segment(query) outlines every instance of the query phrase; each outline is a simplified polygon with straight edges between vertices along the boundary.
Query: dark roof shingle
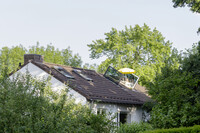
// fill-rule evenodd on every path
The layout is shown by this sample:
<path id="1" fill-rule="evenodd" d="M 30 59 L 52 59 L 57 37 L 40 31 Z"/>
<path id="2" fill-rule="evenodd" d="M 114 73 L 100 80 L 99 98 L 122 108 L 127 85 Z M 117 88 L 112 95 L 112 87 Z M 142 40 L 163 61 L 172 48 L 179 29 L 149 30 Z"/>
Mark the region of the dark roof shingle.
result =
<path id="1" fill-rule="evenodd" d="M 118 85 L 106 78 L 101 74 L 94 72 L 96 71 L 91 70 L 66 66 L 49 63 L 40 63 L 32 61 L 30 61 L 34 64 L 45 71 L 53 76 L 60 81 L 67 84 L 76 91 L 85 97 L 86 97 L 87 100 L 92 101 L 96 101 L 109 103 L 124 104 L 137 105 L 141 105 L 150 100 L 150 98 L 143 93 L 137 91 L 133 91 L 120 84 Z M 74 77 L 74 79 L 70 79 L 66 77 L 53 68 L 55 66 L 60 66 L 63 68 L 70 74 Z M 74 72 L 73 73 L 73 69 L 77 69 L 82 71 L 82 73 L 86 75 L 90 78 L 94 80 L 92 81 L 88 81 L 83 78 Z M 140 87 L 142 86 L 138 85 L 136 85 Z"/>

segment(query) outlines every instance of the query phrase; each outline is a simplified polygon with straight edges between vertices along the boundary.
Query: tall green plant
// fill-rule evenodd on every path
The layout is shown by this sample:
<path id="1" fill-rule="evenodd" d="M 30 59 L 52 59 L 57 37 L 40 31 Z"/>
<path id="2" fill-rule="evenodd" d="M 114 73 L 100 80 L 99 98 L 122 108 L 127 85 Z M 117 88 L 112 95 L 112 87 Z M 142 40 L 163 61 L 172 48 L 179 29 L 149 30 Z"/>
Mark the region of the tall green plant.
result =
<path id="1" fill-rule="evenodd" d="M 23 64 L 24 60 L 24 54 L 39 54 L 44 56 L 44 61 L 46 62 L 59 64 L 66 65 L 74 67 L 81 67 L 82 63 L 82 60 L 79 54 L 73 54 L 72 49 L 71 51 L 70 47 L 60 50 L 51 45 L 47 45 L 46 47 L 38 45 L 40 44 L 38 42 L 37 45 L 31 46 L 31 47 L 27 49 L 21 45 L 17 46 L 14 46 L 10 48 L 6 47 L 1 48 L 0 51 L 0 69 L 4 69 L 6 65 L 6 67 L 8 67 L 9 72 L 10 72 L 17 69 L 19 65 L 19 63 Z M 6 61 L 9 65 L 7 65 L 5 63 Z"/>
<path id="2" fill-rule="evenodd" d="M 153 107 L 151 114 L 151 122 L 155 127 L 160 128 L 168 128 L 184 126 L 192 126 L 196 124 L 199 125 L 200 123 L 200 111 L 199 113 L 200 107 L 200 70 L 200 42 L 199 45 L 193 47 L 193 49 L 187 51 L 182 58 L 181 64 L 179 68 L 173 68 L 169 65 L 162 69 L 162 74 L 157 75 L 156 79 L 154 83 L 150 83 L 149 93 L 152 97 L 158 104 Z"/>
<path id="3" fill-rule="evenodd" d="M 120 31 L 114 28 L 109 32 L 105 34 L 105 38 L 96 40 L 91 43 L 88 46 L 91 52 L 90 56 L 93 60 L 99 58 L 103 56 L 107 57 L 107 59 L 99 65 L 98 70 L 99 72 L 104 73 L 108 66 L 111 65 L 117 69 L 124 68 L 122 67 L 127 67 L 135 69 L 138 76 L 140 76 L 140 82 L 146 85 L 146 82 L 153 81 L 157 73 L 160 73 L 163 66 L 165 66 L 165 60 L 168 60 L 172 52 L 171 44 L 169 41 L 165 41 L 165 39 L 162 35 L 156 28 L 152 30 L 145 23 L 143 26 L 135 25 L 134 27 L 130 26 L 131 27 L 125 27 L 125 29 Z"/>
<path id="4" fill-rule="evenodd" d="M 148 123 L 140 122 L 142 123 L 138 123 L 124 124 L 122 125 L 118 128 L 117 133 L 140 133 L 148 130 L 152 130 L 154 128 Z"/>
<path id="5" fill-rule="evenodd" d="M 53 92 L 50 87 L 51 86 L 48 80 L 39 81 L 31 77 L 28 73 L 25 75 L 18 75 L 14 77 L 10 77 L 7 75 L 7 71 L 5 68 L 3 76 L 0 79 L 0 132 L 47 132 L 51 133 L 60 132 L 79 132 L 98 133 L 103 132 L 107 133 L 108 131 L 112 130 L 113 126 L 113 122 L 107 119 L 106 117 L 93 114 L 87 106 L 83 106 L 79 104 L 75 104 L 74 99 L 73 99 L 67 95 L 68 88 L 58 93 Z"/>

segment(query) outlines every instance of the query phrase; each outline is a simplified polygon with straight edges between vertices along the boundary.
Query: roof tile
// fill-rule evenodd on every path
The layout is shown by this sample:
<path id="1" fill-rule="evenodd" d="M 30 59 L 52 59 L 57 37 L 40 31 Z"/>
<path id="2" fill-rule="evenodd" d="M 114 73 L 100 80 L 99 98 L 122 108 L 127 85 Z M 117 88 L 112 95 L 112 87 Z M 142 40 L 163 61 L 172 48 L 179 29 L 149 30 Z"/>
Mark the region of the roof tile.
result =
<path id="1" fill-rule="evenodd" d="M 122 85 L 118 85 L 106 78 L 102 75 L 95 72 L 96 71 L 86 69 L 78 68 L 49 63 L 40 63 L 32 61 L 33 65 L 34 64 L 45 71 L 53 76 L 60 81 L 67 84 L 76 91 L 87 98 L 87 100 L 94 101 L 92 100 L 109 103 L 124 104 L 129 104 L 133 105 L 134 104 L 144 104 L 145 102 L 150 100 L 150 98 L 143 93 L 137 91 L 133 91 L 129 89 Z M 63 68 L 75 78 L 76 79 L 70 79 L 66 77 L 62 74 L 57 71 L 53 68 L 55 66 L 59 66 Z M 77 69 L 82 71 L 84 74 L 93 79 L 93 81 L 88 81 L 83 78 L 75 73 L 74 71 L 73 73 L 73 69 Z M 145 88 L 137 84 L 136 87 L 141 89 Z"/>

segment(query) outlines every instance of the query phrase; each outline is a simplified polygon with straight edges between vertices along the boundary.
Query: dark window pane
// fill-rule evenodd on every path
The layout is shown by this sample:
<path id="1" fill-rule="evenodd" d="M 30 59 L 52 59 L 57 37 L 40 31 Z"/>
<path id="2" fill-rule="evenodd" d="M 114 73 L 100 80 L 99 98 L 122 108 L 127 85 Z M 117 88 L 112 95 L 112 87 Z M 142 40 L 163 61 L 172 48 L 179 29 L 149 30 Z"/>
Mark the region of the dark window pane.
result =
<path id="1" fill-rule="evenodd" d="M 127 122 L 127 113 L 121 112 L 120 113 L 120 123 L 121 123 L 123 124 Z"/>
<path id="2" fill-rule="evenodd" d="M 120 77 L 121 79 L 122 74 L 112 67 L 110 65 L 104 75 L 105 77 L 109 79 L 118 84 L 120 81 Z"/>

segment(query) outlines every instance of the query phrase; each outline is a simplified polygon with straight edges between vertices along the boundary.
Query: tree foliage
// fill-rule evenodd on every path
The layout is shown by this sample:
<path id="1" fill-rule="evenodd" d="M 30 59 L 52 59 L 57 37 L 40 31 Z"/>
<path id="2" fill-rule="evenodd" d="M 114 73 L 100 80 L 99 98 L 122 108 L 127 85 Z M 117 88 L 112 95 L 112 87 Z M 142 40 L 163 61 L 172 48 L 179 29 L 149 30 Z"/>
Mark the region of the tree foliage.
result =
<path id="1" fill-rule="evenodd" d="M 12 47 L 13 48 L 3 47 L 0 51 L 0 68 L 1 70 L 5 68 L 6 67 L 8 67 L 9 72 L 15 69 L 19 66 L 19 62 L 23 62 L 24 61 L 23 57 L 24 59 L 23 55 L 26 53 L 26 49 L 21 45 L 18 45 L 20 46 Z"/>
<path id="2" fill-rule="evenodd" d="M 33 78 L 27 73 L 27 75 L 19 75 L 12 79 L 7 76 L 5 69 L 3 77 L 2 76 L 0 80 L 0 132 L 38 132 L 42 133 L 44 132 L 53 133 L 60 132 L 58 133 L 66 132 L 75 133 L 79 132 L 92 133 L 106 133 L 113 130 L 114 124 L 111 120 L 107 119 L 105 115 L 99 115 L 93 114 L 87 106 L 83 106 L 79 104 L 75 104 L 74 99 L 73 99 L 67 95 L 67 88 L 59 93 L 52 93 L 48 80 L 38 81 Z"/>
<path id="3" fill-rule="evenodd" d="M 76 67 L 81 67 L 82 63 L 82 60 L 79 54 L 73 54 L 72 50 L 69 47 L 65 49 L 60 50 L 51 45 L 47 45 L 46 47 L 38 45 L 40 44 L 38 42 L 37 45 L 33 46 L 32 46 L 28 49 L 27 49 L 21 45 L 10 48 L 6 47 L 4 47 L 1 49 L 0 50 L 0 69 L 4 68 L 6 64 L 3 64 L 6 62 L 10 65 L 7 65 L 9 72 L 10 72 L 16 69 L 19 65 L 19 63 L 22 63 L 23 65 L 24 59 L 24 54 L 39 54 L 44 56 L 44 61 L 47 62 L 65 65 Z"/>
<path id="4" fill-rule="evenodd" d="M 200 1 L 198 0 L 172 0 L 174 4 L 174 7 L 185 7 L 187 5 L 190 9 L 192 11 L 198 13 L 200 13 Z"/>
<path id="5" fill-rule="evenodd" d="M 57 50 L 54 46 L 50 45 L 47 45 L 47 47 L 39 46 L 39 44 L 36 45 L 29 48 L 28 53 L 32 53 L 39 54 L 44 56 L 44 61 L 53 63 L 57 64 L 61 64 L 75 67 L 81 67 L 82 63 L 81 56 L 80 58 L 79 54 L 74 54 L 73 56 L 73 52 L 69 49 L 71 48 L 69 47 L 65 49 L 59 50 L 57 47 Z"/>
<path id="6" fill-rule="evenodd" d="M 88 69 L 97 71 L 98 67 L 98 65 L 97 64 L 93 64 L 85 63 L 83 66 L 84 69 Z"/>
<path id="7" fill-rule="evenodd" d="M 103 73 L 110 64 L 117 69 L 125 67 L 132 68 L 136 70 L 136 74 L 140 76 L 140 80 L 143 84 L 154 79 L 156 74 L 161 72 L 161 67 L 165 66 L 165 61 L 171 56 L 172 50 L 170 41 L 165 41 L 165 39 L 159 31 L 155 29 L 151 30 L 145 23 L 143 26 L 136 25 L 135 27 L 129 26 L 131 27 L 125 27 L 125 30 L 119 31 L 114 28 L 109 32 L 105 34 L 105 39 L 99 39 L 88 45 L 91 52 L 90 56 L 92 59 L 99 58 L 105 56 L 108 58 L 98 66 L 98 71 Z"/>
<path id="8" fill-rule="evenodd" d="M 176 8 L 177 7 L 185 7 L 187 5 L 190 9 L 191 11 L 196 13 L 200 13 L 200 1 L 198 0 L 172 0 L 174 4 L 173 6 Z M 200 33 L 200 28 L 199 26 L 197 33 Z"/>
<path id="9" fill-rule="evenodd" d="M 198 46 L 194 46 L 192 50 L 188 50 L 184 54 L 180 63 L 181 64 L 179 68 L 173 68 L 169 65 L 168 65 L 162 69 L 162 73 L 156 77 L 155 82 L 150 84 L 149 93 L 153 99 L 157 101 L 157 105 L 153 107 L 151 114 L 151 122 L 155 127 L 160 128 L 167 128 L 185 126 L 192 126 L 196 124 L 200 124 L 200 82 L 200 41 Z"/>

